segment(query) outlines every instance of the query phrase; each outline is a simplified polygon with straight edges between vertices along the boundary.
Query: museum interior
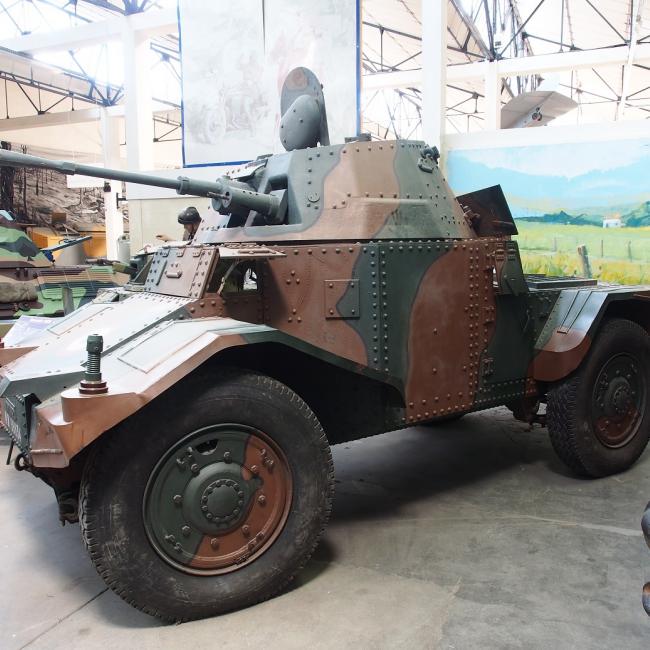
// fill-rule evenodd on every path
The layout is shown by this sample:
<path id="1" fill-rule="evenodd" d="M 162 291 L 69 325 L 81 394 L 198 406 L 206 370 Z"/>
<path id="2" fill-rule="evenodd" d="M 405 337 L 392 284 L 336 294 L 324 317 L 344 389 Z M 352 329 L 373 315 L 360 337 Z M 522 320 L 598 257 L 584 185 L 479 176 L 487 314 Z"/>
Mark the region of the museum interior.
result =
<path id="1" fill-rule="evenodd" d="M 650 294 L 650 1 L 634 0 L 0 0 L 0 511 L 3 557 L 0 579 L 0 648 L 6 650 L 130 648 L 427 649 L 593 648 L 646 650 L 650 642 Z"/>

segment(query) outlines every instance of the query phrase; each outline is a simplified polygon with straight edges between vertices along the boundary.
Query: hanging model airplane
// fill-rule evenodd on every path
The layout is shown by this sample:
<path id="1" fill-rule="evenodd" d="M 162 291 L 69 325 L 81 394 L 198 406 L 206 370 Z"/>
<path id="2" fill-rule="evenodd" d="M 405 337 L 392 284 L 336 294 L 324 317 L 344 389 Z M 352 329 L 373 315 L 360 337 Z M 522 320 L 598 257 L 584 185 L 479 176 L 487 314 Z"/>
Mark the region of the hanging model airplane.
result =
<path id="1" fill-rule="evenodd" d="M 501 128 L 505 129 L 543 126 L 574 109 L 579 105 L 571 98 L 556 91 L 544 90 L 537 90 L 520 94 L 507 103 L 501 110 Z"/>

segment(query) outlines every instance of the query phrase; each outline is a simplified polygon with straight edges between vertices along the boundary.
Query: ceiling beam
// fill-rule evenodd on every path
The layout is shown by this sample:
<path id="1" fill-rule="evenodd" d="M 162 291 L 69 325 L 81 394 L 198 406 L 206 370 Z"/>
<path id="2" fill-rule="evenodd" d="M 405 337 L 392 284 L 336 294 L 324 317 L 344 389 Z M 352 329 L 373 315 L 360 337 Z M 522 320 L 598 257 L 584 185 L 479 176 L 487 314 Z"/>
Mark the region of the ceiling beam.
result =
<path id="1" fill-rule="evenodd" d="M 66 125 L 71 125 L 99 121 L 101 108 L 90 108 L 71 111 L 45 113 L 40 115 L 34 115 L 4 119 L 0 119 L 0 132 L 4 132 L 46 127 Z M 118 117 L 124 115 L 124 108 L 121 106 L 117 106 L 106 109 L 111 116 Z"/>
<path id="2" fill-rule="evenodd" d="M 529 56 L 496 61 L 497 75 L 503 77 L 537 74 L 612 65 L 623 65 L 627 63 L 630 49 L 622 46 L 613 48 L 575 51 L 552 54 Z M 376 90 L 384 88 L 419 86 L 422 82 L 422 70 L 386 72 L 363 75 L 363 88 L 367 90 Z M 464 64 L 447 66 L 447 80 L 452 83 L 485 78 L 487 62 L 483 61 Z M 637 45 L 633 62 L 638 63 L 650 61 L 650 42 Z"/>
<path id="3" fill-rule="evenodd" d="M 451 4 L 465 26 L 469 34 L 477 44 L 480 49 L 482 54 L 487 58 L 492 58 L 493 54 L 485 43 L 475 23 L 467 14 L 463 8 L 460 0 L 451 0 Z"/>
<path id="4" fill-rule="evenodd" d="M 56 31 L 23 35 L 15 38 L 0 40 L 0 47 L 16 52 L 32 54 L 45 51 L 62 51 L 76 50 L 85 46 L 95 45 L 109 41 L 121 39 L 126 26 L 130 26 L 132 30 L 153 37 L 160 36 L 178 31 L 177 15 L 175 9 L 164 9 L 144 12 L 122 17 L 120 16 Z"/>

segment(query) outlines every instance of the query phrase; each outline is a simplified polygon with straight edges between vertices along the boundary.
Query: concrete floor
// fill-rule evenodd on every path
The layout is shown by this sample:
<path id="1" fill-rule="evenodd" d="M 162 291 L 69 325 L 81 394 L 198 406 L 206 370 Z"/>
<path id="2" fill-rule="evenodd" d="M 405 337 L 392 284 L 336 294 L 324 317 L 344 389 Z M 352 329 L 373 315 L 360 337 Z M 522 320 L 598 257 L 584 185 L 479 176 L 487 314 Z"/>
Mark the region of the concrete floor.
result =
<path id="1" fill-rule="evenodd" d="M 266 603 L 222 617 L 176 626 L 166 626 L 132 609 L 104 587 L 83 551 L 77 526 L 60 527 L 50 491 L 36 479 L 0 467 L 0 505 L 2 564 L 0 583 L 0 649 L 25 648 L 130 648 L 162 650 L 168 648 L 495 648 L 650 648 L 650 622 L 640 603 L 641 586 L 650 576 L 650 554 L 640 533 L 640 518 L 650 495 L 650 452 L 627 474 L 598 481 L 574 479 L 555 458 L 544 430 L 529 432 L 503 409 L 470 416 L 437 430 L 420 427 L 334 447 L 337 489 L 333 518 L 323 542 L 291 591 Z"/>

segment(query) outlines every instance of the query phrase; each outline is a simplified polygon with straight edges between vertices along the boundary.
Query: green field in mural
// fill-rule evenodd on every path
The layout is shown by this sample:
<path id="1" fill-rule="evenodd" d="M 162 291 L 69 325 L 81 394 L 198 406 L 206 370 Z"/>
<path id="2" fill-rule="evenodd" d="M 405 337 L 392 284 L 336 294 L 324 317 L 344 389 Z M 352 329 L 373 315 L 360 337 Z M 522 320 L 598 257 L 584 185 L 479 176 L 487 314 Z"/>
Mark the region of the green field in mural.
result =
<path id="1" fill-rule="evenodd" d="M 624 228 L 604 228 L 596 226 L 576 225 L 564 225 L 524 222 L 517 220 L 519 232 L 518 240 L 526 272 L 553 275 L 585 275 L 585 263 L 589 264 L 592 275 L 605 282 L 626 283 L 650 283 L 650 227 Z M 578 252 L 579 247 L 585 247 L 586 258 Z"/>

